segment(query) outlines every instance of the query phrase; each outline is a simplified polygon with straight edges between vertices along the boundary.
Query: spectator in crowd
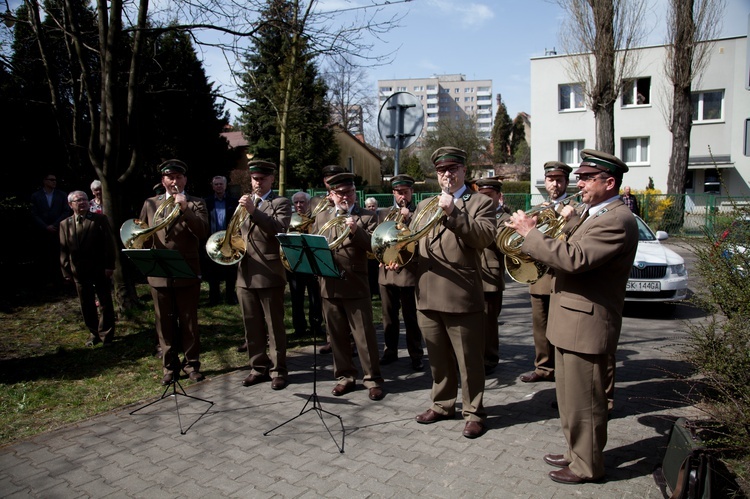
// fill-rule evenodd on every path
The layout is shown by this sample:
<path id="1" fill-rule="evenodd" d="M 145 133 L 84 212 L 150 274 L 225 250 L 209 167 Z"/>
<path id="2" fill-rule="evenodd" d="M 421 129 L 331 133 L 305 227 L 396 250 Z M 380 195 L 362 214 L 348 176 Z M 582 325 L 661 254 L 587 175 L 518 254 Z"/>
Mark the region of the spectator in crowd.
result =
<path id="1" fill-rule="evenodd" d="M 84 322 L 90 333 L 85 345 L 90 347 L 102 342 L 106 346 L 111 345 L 115 332 L 115 315 L 111 292 L 111 279 L 115 265 L 115 246 L 111 228 L 106 216 L 89 211 L 89 203 L 86 193 L 82 191 L 73 191 L 68 196 L 69 204 L 74 214 L 60 223 L 59 240 L 60 246 L 60 261 L 64 278 L 75 283 Z M 97 299 L 101 309 L 97 311 Z"/>
<path id="2" fill-rule="evenodd" d="M 57 176 L 52 173 L 47 173 L 42 178 L 42 188 L 31 195 L 31 207 L 32 217 L 40 241 L 36 246 L 39 252 L 38 259 L 41 263 L 42 276 L 55 276 L 52 284 L 57 287 L 61 287 L 63 280 L 59 268 L 59 223 L 70 216 L 71 212 L 67 199 L 67 193 L 57 188 Z"/>
<path id="3" fill-rule="evenodd" d="M 635 215 L 640 216 L 640 212 L 639 205 L 637 197 L 633 194 L 631 194 L 631 190 L 630 186 L 623 186 L 623 193 L 621 197 L 623 202 Z"/>
<path id="4" fill-rule="evenodd" d="M 228 224 L 238 205 L 238 200 L 227 192 L 227 179 L 223 176 L 215 176 L 212 180 L 213 195 L 204 199 L 208 212 L 211 234 L 227 229 Z M 225 282 L 225 303 L 233 305 L 238 303 L 235 289 L 237 273 L 235 266 L 231 265 L 220 265 L 209 258 L 205 258 L 204 279 L 209 283 L 209 305 L 218 305 L 221 301 L 221 283 Z M 205 247 L 202 254 L 206 256 Z"/>
<path id="5" fill-rule="evenodd" d="M 90 208 L 89 208 L 92 213 L 103 214 L 102 184 L 100 180 L 94 180 L 90 185 L 90 189 L 92 193 L 93 197 L 89 202 Z"/>

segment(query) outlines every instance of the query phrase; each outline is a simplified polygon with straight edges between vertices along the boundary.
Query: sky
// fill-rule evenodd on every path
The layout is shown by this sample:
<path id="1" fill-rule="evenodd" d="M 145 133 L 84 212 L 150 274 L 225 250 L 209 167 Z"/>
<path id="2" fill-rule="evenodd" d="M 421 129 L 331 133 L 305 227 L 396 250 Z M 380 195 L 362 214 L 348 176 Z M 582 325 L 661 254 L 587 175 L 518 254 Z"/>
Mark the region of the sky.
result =
<path id="1" fill-rule="evenodd" d="M 374 53 L 384 54 L 397 50 L 392 62 L 386 66 L 367 69 L 374 95 L 377 91 L 377 79 L 420 78 L 441 74 L 464 74 L 467 79 L 492 79 L 494 94 L 501 94 L 511 118 L 520 112 L 530 112 L 530 58 L 544 55 L 546 51 L 560 48 L 559 33 L 564 11 L 554 2 L 545 0 L 412 0 L 407 3 L 396 4 L 386 7 L 391 11 L 405 14 L 400 27 L 392 30 L 373 46 Z M 739 36 L 748 34 L 748 15 L 750 11 L 750 0 L 727 0 L 722 37 Z M 666 0 L 654 0 L 648 18 L 652 24 L 645 46 L 664 43 L 666 24 L 655 21 L 664 18 Z M 324 10 L 333 10 L 384 1 L 380 0 L 321 0 L 320 7 Z M 218 65 L 210 64 L 209 76 L 219 82 L 228 82 Z M 234 117 L 236 107 L 228 106 Z"/>

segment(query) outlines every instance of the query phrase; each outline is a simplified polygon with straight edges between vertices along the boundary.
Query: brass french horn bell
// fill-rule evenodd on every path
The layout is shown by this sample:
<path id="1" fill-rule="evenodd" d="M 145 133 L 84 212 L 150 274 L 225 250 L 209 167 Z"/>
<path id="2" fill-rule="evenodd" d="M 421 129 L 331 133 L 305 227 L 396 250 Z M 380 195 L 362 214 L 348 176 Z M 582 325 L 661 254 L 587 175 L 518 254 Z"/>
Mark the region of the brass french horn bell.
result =
<path id="1" fill-rule="evenodd" d="M 513 229 L 505 226 L 497 233 L 495 242 L 498 248 L 504 255 L 505 266 L 508 274 L 514 281 L 524 284 L 532 284 L 548 273 L 549 267 L 520 252 L 525 238 L 521 236 Z M 547 205 L 541 205 L 525 212 L 528 216 L 537 215 L 537 221 L 536 228 L 548 237 L 556 238 L 560 236 L 566 220 L 554 210 L 557 204 L 569 204 L 583 193 L 579 192 L 574 195 Z"/>
<path id="2" fill-rule="evenodd" d="M 435 196 L 429 200 L 421 210 L 416 214 L 411 225 L 419 230 L 413 232 L 402 223 L 398 216 L 395 220 L 383 221 L 373 232 L 371 239 L 371 247 L 376 259 L 385 265 L 397 264 L 403 266 L 409 263 L 413 257 L 416 249 L 416 242 L 425 236 L 444 218 L 445 214 L 438 204 L 439 196 Z M 421 222 L 424 217 L 429 217 L 424 226 L 420 227 Z"/>
<path id="3" fill-rule="evenodd" d="M 139 219 L 130 219 L 123 223 L 120 229 L 120 237 L 123 244 L 126 249 L 142 249 L 144 245 L 155 233 L 171 224 L 180 214 L 180 209 L 179 205 L 175 203 L 174 196 L 169 196 L 162 201 L 155 211 L 153 221 L 154 225 L 149 227 L 146 222 Z"/>
<path id="4" fill-rule="evenodd" d="M 206 251 L 209 257 L 216 263 L 222 265 L 232 265 L 238 263 L 244 256 L 247 250 L 245 241 L 242 236 L 241 229 L 242 226 L 248 218 L 249 214 L 244 206 L 239 205 L 235 210 L 227 226 L 227 230 L 221 230 L 214 233 L 209 237 L 206 243 Z M 254 202 L 258 201 L 254 196 Z"/>

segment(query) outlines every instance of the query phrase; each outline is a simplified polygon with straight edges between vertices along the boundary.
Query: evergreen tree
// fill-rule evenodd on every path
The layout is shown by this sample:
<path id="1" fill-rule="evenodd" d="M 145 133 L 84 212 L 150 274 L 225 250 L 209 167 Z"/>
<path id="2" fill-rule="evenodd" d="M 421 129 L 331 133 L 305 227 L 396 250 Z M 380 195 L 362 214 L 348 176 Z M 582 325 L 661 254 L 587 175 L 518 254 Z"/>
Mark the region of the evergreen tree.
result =
<path id="1" fill-rule="evenodd" d="M 530 165 L 530 149 L 525 138 L 525 125 L 523 116 L 520 112 L 513 121 L 510 139 L 510 146 L 511 156 L 516 164 Z"/>
<path id="2" fill-rule="evenodd" d="M 241 95 L 248 102 L 243 108 L 240 121 L 251 150 L 255 157 L 280 163 L 281 133 L 286 135 L 285 164 L 289 185 L 303 188 L 320 184 L 319 171 L 322 166 L 338 163 L 338 151 L 330 121 L 330 110 L 326 99 L 327 87 L 319 74 L 306 39 L 298 33 L 304 29 L 298 23 L 292 2 L 285 0 L 267 0 L 266 7 L 260 12 L 261 22 L 253 46 L 246 56 L 244 63 L 245 73 L 242 77 Z M 285 117 L 285 100 L 290 97 Z M 286 117 L 286 129 L 282 131 L 284 119 Z M 291 93 L 286 91 L 291 83 Z"/>
<path id="3" fill-rule="evenodd" d="M 507 109 L 499 93 L 497 96 L 498 106 L 492 133 L 492 138 L 493 154 L 492 158 L 495 163 L 508 163 L 510 158 L 512 157 L 511 153 L 510 136 L 512 131 L 513 125 L 507 111 Z"/>

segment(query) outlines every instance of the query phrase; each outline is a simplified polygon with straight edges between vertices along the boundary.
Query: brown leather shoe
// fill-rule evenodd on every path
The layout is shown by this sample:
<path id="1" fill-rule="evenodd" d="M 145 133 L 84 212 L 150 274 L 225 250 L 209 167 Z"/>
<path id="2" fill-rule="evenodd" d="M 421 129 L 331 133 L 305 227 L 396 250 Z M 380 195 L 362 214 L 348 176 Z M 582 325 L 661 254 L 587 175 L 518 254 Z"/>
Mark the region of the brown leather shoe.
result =
<path id="1" fill-rule="evenodd" d="M 569 460 L 565 459 L 564 455 L 554 454 L 548 454 L 543 457 L 544 462 L 552 466 L 563 468 L 567 467 L 571 464 Z"/>
<path id="2" fill-rule="evenodd" d="M 287 387 L 288 383 L 288 382 L 285 378 L 281 377 L 275 377 L 274 379 L 273 377 L 271 384 L 271 388 L 274 390 L 281 390 Z"/>
<path id="3" fill-rule="evenodd" d="M 559 483 L 570 484 L 578 484 L 595 481 L 586 479 L 580 477 L 574 473 L 567 466 L 558 470 L 552 471 L 548 473 L 549 477 L 554 481 Z"/>
<path id="4" fill-rule="evenodd" d="M 355 390 L 355 383 L 340 383 L 335 386 L 332 390 L 332 394 L 335 396 L 342 396 Z"/>
<path id="5" fill-rule="evenodd" d="M 381 387 L 373 387 L 369 389 L 369 398 L 374 401 L 378 401 L 383 399 L 385 395 Z"/>
<path id="6" fill-rule="evenodd" d="M 326 344 L 320 347 L 318 353 L 321 354 L 328 354 L 332 353 L 332 347 L 330 343 L 326 343 Z"/>
<path id="7" fill-rule="evenodd" d="M 551 377 L 544 377 L 538 374 L 534 371 L 527 373 L 523 374 L 518 378 L 523 382 L 528 383 L 532 383 L 546 381 L 554 381 L 554 377 L 550 376 Z"/>
<path id="8" fill-rule="evenodd" d="M 468 421 L 465 425 L 463 432 L 463 436 L 467 438 L 473 439 L 480 436 L 485 432 L 485 428 L 482 422 L 476 421 Z"/>
<path id="9" fill-rule="evenodd" d="M 247 387 L 271 380 L 270 376 L 263 374 L 262 375 L 250 374 L 243 381 L 243 386 Z"/>
<path id="10" fill-rule="evenodd" d="M 161 384 L 165 386 L 169 385 L 175 381 L 175 374 L 170 372 L 165 374 L 164 375 L 162 379 Z"/>
<path id="11" fill-rule="evenodd" d="M 196 371 L 193 371 L 188 374 L 188 378 L 193 381 L 195 382 L 199 382 L 204 380 L 206 378 L 200 372 Z"/>
<path id="12" fill-rule="evenodd" d="M 443 420 L 453 419 L 453 416 L 443 415 L 436 412 L 429 408 L 428 410 L 416 416 L 416 422 L 423 424 L 431 424 Z"/>
<path id="13" fill-rule="evenodd" d="M 237 347 L 237 352 L 247 352 L 248 348 L 248 344 L 246 340 L 241 346 Z"/>

